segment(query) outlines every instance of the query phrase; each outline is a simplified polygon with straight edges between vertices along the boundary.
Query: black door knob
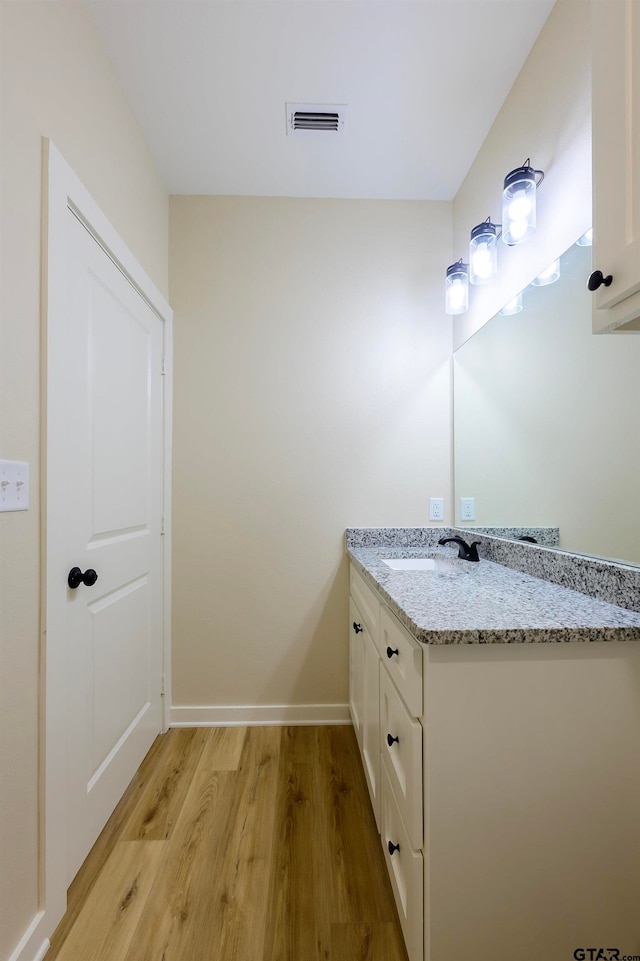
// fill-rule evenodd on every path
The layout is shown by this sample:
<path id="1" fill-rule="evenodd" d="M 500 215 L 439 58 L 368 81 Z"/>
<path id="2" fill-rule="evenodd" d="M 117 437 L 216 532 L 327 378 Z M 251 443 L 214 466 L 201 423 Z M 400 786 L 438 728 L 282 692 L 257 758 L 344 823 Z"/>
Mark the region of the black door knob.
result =
<path id="1" fill-rule="evenodd" d="M 594 292 L 601 286 L 609 287 L 613 280 L 612 275 L 607 275 L 606 278 L 600 270 L 595 270 L 590 275 L 588 279 L 587 286 L 589 291 Z"/>
<path id="2" fill-rule="evenodd" d="M 395 852 L 400 850 L 400 845 L 398 844 L 392 844 L 394 843 L 390 841 L 389 840 L 388 845 L 389 854 L 392 856 Z"/>
<path id="3" fill-rule="evenodd" d="M 387 735 L 387 742 L 389 747 L 390 747 L 395 743 L 399 743 L 399 737 L 397 736 L 392 736 L 389 732 Z"/>
<path id="4" fill-rule="evenodd" d="M 356 634 L 361 632 L 364 630 L 363 629 L 360 623 L 354 621 L 352 625 L 353 629 Z"/>
<path id="5" fill-rule="evenodd" d="M 98 578 L 97 572 L 93 569 L 89 568 L 83 573 L 79 567 L 73 567 L 68 574 L 68 586 L 72 589 L 77 589 L 81 583 L 89 587 L 95 584 Z"/>
<path id="6" fill-rule="evenodd" d="M 386 649 L 387 656 L 390 660 L 394 655 L 399 655 L 399 650 L 397 649 L 392 649 L 389 645 Z"/>

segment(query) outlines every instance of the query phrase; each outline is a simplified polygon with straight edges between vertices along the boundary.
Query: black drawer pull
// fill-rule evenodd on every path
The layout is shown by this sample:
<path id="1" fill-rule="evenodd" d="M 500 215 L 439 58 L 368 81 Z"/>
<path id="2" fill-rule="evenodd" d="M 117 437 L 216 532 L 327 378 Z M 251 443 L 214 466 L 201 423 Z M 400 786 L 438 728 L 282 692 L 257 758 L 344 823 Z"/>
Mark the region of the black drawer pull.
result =
<path id="1" fill-rule="evenodd" d="M 387 735 L 387 742 L 389 747 L 392 747 L 393 743 L 399 743 L 399 737 L 393 737 L 389 732 Z"/>
<path id="2" fill-rule="evenodd" d="M 610 274 L 606 276 L 599 270 L 595 270 L 590 275 L 587 282 L 588 290 L 592 292 L 597 290 L 601 286 L 609 287 L 614 279 Z"/>
<path id="3" fill-rule="evenodd" d="M 394 655 L 399 655 L 399 650 L 397 649 L 392 649 L 392 648 L 388 646 L 386 650 L 387 656 L 390 660 Z"/>
<path id="4" fill-rule="evenodd" d="M 389 841 L 388 846 L 389 853 L 392 857 L 395 852 L 400 850 L 400 845 L 398 844 L 393 844 L 393 842 Z"/>
<path id="5" fill-rule="evenodd" d="M 352 625 L 353 629 L 356 634 L 363 632 L 364 629 L 360 623 L 354 621 Z"/>

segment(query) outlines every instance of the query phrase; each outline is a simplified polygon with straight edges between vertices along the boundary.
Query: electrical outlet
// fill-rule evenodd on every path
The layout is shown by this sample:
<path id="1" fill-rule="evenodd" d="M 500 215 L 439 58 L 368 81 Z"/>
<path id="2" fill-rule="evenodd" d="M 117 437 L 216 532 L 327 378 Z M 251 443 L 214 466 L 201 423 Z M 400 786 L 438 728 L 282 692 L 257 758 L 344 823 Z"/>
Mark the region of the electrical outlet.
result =
<path id="1" fill-rule="evenodd" d="M 475 519 L 475 497 L 463 497 L 460 501 L 460 511 L 461 521 L 471 521 Z"/>
<path id="2" fill-rule="evenodd" d="M 429 518 L 431 520 L 442 521 L 444 518 L 444 498 L 438 497 L 430 497 Z"/>

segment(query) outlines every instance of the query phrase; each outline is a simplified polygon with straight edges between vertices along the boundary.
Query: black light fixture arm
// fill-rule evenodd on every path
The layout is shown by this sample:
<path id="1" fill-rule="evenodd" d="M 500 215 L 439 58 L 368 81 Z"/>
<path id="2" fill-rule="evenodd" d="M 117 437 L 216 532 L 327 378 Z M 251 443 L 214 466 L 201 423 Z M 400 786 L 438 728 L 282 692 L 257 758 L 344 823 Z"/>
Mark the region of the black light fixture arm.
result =
<path id="1" fill-rule="evenodd" d="M 496 239 L 500 239 L 502 235 L 502 224 L 493 222 L 490 215 L 478 226 L 482 226 L 482 224 L 486 224 L 492 227 L 496 228 Z M 478 228 L 473 228 L 474 231 Z"/>
<path id="2" fill-rule="evenodd" d="M 537 169 L 531 167 L 530 157 L 528 158 L 523 165 L 523 168 L 527 168 L 531 170 L 535 176 L 536 187 L 539 187 L 543 181 L 545 176 L 544 171 Z"/>

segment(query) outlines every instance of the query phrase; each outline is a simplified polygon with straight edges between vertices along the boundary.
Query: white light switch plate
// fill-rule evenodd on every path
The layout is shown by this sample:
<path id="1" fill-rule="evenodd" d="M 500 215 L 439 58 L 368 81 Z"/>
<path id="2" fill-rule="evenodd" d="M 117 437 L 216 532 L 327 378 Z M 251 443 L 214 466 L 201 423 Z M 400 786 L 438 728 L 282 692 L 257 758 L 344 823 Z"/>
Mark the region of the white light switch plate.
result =
<path id="1" fill-rule="evenodd" d="M 24 462 L 0 460 L 0 512 L 28 510 L 29 506 L 29 464 Z"/>

